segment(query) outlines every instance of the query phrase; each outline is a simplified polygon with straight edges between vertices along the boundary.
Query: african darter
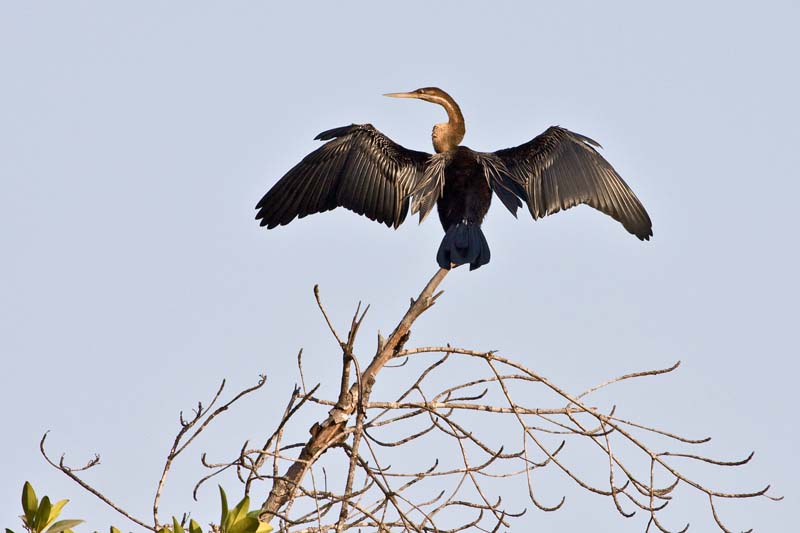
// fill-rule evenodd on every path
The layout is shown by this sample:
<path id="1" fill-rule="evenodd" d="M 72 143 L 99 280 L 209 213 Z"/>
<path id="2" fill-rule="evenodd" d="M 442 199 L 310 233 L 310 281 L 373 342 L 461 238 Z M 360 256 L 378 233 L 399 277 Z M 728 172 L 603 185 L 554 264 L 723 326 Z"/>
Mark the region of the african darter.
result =
<path id="1" fill-rule="evenodd" d="M 432 135 L 434 154 L 405 149 L 369 124 L 340 127 L 320 133 L 315 139 L 328 142 L 307 156 L 276 183 L 258 203 L 256 219 L 269 228 L 287 224 L 294 219 L 342 206 L 395 229 L 404 221 L 409 207 L 424 220 L 435 204 L 445 233 L 437 254 L 437 263 L 444 269 L 468 263 L 471 270 L 490 262 L 490 251 L 480 226 L 489 208 L 493 191 L 514 216 L 525 200 L 534 220 L 580 204 L 587 204 L 619 221 L 627 231 L 645 241 L 653 235 L 650 218 L 637 197 L 612 167 L 595 149 L 600 144 L 587 137 L 555 125 L 523 145 L 494 152 L 478 152 L 460 145 L 465 133 L 465 124 L 460 108 L 450 96 L 441 89 L 431 87 L 403 93 L 391 93 L 384 96 L 419 99 L 442 105 L 448 114 L 448 122 L 434 125 Z"/>

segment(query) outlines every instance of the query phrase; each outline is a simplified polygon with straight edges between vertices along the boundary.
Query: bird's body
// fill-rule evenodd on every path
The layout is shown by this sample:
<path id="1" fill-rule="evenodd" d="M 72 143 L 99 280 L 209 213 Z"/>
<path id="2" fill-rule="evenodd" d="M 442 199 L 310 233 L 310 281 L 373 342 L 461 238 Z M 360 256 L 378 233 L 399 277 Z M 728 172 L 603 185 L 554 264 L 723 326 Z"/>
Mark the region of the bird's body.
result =
<path id="1" fill-rule="evenodd" d="M 490 256 L 489 248 L 480 227 L 490 207 L 492 191 L 474 152 L 467 147 L 459 146 L 453 149 L 453 157 L 445 169 L 443 190 L 437 202 L 437 209 L 440 221 L 445 232 L 445 236 L 437 254 L 437 261 L 440 265 L 469 264 L 473 270 L 489 262 Z"/>
<path id="2" fill-rule="evenodd" d="M 450 227 L 461 222 L 481 224 L 490 207 L 492 191 L 472 150 L 462 146 L 454 149 L 454 156 L 445 170 L 444 188 L 441 196 L 437 202 L 437 209 L 440 221 L 445 231 Z"/>
<path id="3" fill-rule="evenodd" d="M 272 187 L 257 205 L 257 219 L 270 228 L 289 223 L 293 219 L 343 206 L 369 218 L 396 228 L 404 221 L 409 208 L 423 220 L 435 205 L 445 233 L 436 259 L 442 268 L 466 264 L 475 269 L 489 262 L 489 248 L 480 226 L 490 206 L 493 192 L 514 216 L 525 201 L 534 220 L 584 202 L 622 223 L 627 230 L 645 241 L 653 234 L 650 219 L 640 202 L 611 166 L 593 147 L 599 145 L 591 139 L 559 127 L 552 127 L 523 145 L 490 153 L 478 152 L 460 145 L 465 133 L 464 121 L 459 107 L 448 94 L 438 88 L 424 88 L 408 93 L 393 93 L 386 96 L 421 99 L 442 105 L 448 114 L 448 123 L 435 124 L 432 135 L 435 154 L 409 150 L 395 143 L 369 124 L 340 127 L 321 133 L 316 138 L 328 142 L 305 158 Z"/>

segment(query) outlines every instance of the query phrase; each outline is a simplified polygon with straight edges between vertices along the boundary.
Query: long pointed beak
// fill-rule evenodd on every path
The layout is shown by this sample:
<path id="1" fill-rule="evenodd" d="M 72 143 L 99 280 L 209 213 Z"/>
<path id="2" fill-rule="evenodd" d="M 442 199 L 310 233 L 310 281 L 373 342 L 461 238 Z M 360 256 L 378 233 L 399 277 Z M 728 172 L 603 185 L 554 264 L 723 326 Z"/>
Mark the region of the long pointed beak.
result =
<path id="1" fill-rule="evenodd" d="M 396 93 L 387 93 L 382 96 L 400 98 L 419 98 L 418 94 L 414 92 L 398 92 Z"/>

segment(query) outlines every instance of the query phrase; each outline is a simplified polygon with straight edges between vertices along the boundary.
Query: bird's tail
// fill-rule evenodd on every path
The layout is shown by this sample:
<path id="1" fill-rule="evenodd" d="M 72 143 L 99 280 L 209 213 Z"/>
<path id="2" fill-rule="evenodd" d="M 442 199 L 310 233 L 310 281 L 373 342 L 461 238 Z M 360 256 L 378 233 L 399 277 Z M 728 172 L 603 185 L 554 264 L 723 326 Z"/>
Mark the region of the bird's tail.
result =
<path id="1" fill-rule="evenodd" d="M 490 252 L 488 244 L 479 224 L 467 222 L 453 225 L 447 231 L 440 245 L 437 255 L 437 261 L 440 267 L 448 270 L 453 266 L 470 263 L 470 270 L 476 269 L 490 261 Z"/>

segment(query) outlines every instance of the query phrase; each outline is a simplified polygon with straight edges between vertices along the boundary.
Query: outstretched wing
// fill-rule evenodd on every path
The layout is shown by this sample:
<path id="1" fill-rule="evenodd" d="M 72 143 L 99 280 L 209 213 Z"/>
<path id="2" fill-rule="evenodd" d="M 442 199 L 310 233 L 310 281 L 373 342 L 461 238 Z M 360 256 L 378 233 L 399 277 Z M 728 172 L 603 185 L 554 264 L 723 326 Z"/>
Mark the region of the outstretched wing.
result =
<path id="1" fill-rule="evenodd" d="M 297 217 L 301 218 L 311 214 L 327 211 L 341 206 L 391 227 L 401 225 L 408 211 L 409 195 L 421 178 L 429 154 L 406 149 L 395 143 L 370 124 L 354 125 L 332 129 L 319 134 L 315 139 L 329 142 L 307 156 L 276 183 L 258 203 L 256 219 L 269 228 L 287 224 Z"/>
<path id="2" fill-rule="evenodd" d="M 511 177 L 525 184 L 528 206 L 533 218 L 537 219 L 580 204 L 587 204 L 619 221 L 628 231 L 644 241 L 653 236 L 651 220 L 638 198 L 612 167 L 595 149 L 599 144 L 587 137 L 559 127 L 550 127 L 545 132 L 528 142 L 517 147 L 495 151 L 505 165 Z"/>

